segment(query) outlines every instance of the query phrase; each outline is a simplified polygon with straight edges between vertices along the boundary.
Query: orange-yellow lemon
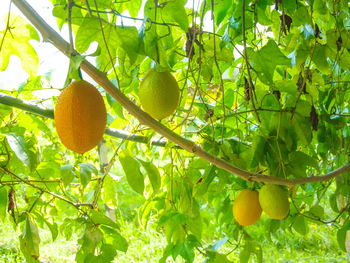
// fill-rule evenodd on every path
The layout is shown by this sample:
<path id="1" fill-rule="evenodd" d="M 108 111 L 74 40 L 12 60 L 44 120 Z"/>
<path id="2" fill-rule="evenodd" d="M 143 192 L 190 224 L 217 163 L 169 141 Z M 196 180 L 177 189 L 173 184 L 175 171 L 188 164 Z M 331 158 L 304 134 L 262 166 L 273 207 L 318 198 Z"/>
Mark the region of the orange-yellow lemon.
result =
<path id="1" fill-rule="evenodd" d="M 101 141 L 106 125 L 107 117 L 105 105 L 102 96 L 94 86 L 86 81 L 82 80 L 78 81 L 73 81 L 70 85 L 65 88 L 59 97 L 56 105 L 54 114 L 56 130 L 61 141 L 67 148 L 77 153 L 83 154 L 95 147 Z"/>
<path id="2" fill-rule="evenodd" d="M 261 207 L 259 203 L 259 192 L 248 189 L 246 189 L 239 193 L 234 202 L 233 207 L 233 215 L 235 219 L 240 225 L 244 226 L 248 226 L 253 224 L 260 218 L 262 211 Z"/>

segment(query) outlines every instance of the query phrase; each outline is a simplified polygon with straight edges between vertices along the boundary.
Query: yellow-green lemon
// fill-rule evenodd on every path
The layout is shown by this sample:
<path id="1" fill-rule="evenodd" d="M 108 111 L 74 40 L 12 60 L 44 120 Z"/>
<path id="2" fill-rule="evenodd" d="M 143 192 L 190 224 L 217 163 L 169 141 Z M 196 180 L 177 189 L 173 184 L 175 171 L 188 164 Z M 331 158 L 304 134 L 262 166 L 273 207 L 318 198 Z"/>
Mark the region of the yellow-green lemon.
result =
<path id="1" fill-rule="evenodd" d="M 260 218 L 262 211 L 261 207 L 259 203 L 259 192 L 248 189 L 246 189 L 239 193 L 234 202 L 233 207 L 233 215 L 235 219 L 240 225 L 244 226 L 248 226 L 253 224 Z"/>
<path id="2" fill-rule="evenodd" d="M 176 80 L 171 73 L 167 72 L 158 72 L 152 69 L 145 75 L 145 76 L 141 82 L 138 93 L 141 105 L 144 111 L 146 112 L 154 118 L 160 120 L 169 116 L 174 113 L 179 103 L 180 90 L 178 84 Z"/>
<path id="3" fill-rule="evenodd" d="M 262 187 L 259 192 L 259 201 L 263 211 L 271 218 L 274 219 L 283 219 L 288 215 L 289 211 L 289 204 L 287 191 L 285 190 L 281 187 L 277 185 L 267 184 Z"/>

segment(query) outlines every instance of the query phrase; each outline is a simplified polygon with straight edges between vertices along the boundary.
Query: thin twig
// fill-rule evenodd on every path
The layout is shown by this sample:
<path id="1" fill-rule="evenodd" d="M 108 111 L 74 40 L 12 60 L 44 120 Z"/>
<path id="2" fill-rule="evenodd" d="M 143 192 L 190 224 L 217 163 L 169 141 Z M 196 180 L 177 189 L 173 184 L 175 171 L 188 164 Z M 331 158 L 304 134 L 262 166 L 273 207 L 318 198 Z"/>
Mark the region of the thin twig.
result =
<path id="1" fill-rule="evenodd" d="M 114 72 L 118 87 L 120 87 L 120 83 L 117 72 L 116 71 L 115 66 L 113 62 L 113 58 L 109 47 L 107 42 L 105 34 L 104 29 L 102 22 L 102 20 L 99 13 L 97 13 L 99 22 L 100 24 L 101 33 L 103 40 L 104 43 L 109 57 L 110 62 L 112 66 L 113 72 Z M 94 0 L 94 2 L 96 10 L 98 10 L 97 2 L 98 1 Z"/>
<path id="2" fill-rule="evenodd" d="M 10 19 L 11 11 L 12 1 L 10 1 L 8 15 L 7 19 L 5 32 L 3 33 L 3 37 L 0 44 L 0 50 L 1 52 L 4 43 L 7 32 L 10 31 Z"/>
<path id="3" fill-rule="evenodd" d="M 86 206 L 92 208 L 92 204 L 88 203 L 76 203 L 52 192 L 44 189 L 32 183 L 27 181 L 9 170 L 6 168 L 0 167 L 1 170 L 6 173 L 9 174 L 14 177 L 26 184 L 41 191 L 42 192 L 46 193 L 52 196 L 65 202 L 70 204 L 75 207 L 78 208 L 81 206 Z"/>
<path id="4" fill-rule="evenodd" d="M 245 7 L 246 1 L 244 0 L 242 2 L 242 24 L 243 44 L 243 48 L 244 48 L 243 52 L 244 56 L 243 57 L 245 61 L 247 69 L 248 79 L 249 84 L 250 88 L 250 92 L 253 94 L 254 91 L 253 90 L 254 86 L 250 70 L 251 66 L 250 66 L 247 52 L 246 33 L 245 14 Z M 252 106 L 255 112 L 258 122 L 261 122 L 258 112 L 257 112 L 253 96 L 251 96 L 251 98 Z"/>
<path id="5" fill-rule="evenodd" d="M 225 91 L 224 86 L 221 69 L 220 69 L 217 58 L 216 49 L 216 39 L 215 35 L 214 35 L 213 39 L 214 59 L 216 67 L 219 73 L 220 79 L 220 88 L 222 95 L 222 110 L 223 112 L 221 128 L 221 134 L 222 140 L 224 139 L 225 123 L 226 118 L 225 101 Z M 215 31 L 215 26 L 214 7 L 214 0 L 211 0 L 211 11 L 212 19 L 213 33 L 215 34 L 216 30 Z"/>

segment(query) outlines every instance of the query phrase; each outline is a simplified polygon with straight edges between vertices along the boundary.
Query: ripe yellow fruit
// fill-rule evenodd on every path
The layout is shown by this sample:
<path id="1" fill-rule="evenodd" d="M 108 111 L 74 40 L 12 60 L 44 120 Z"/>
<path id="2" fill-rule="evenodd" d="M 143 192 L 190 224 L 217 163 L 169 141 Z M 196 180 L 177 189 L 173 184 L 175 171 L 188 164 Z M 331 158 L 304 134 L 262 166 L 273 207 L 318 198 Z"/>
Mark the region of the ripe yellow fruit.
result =
<path id="1" fill-rule="evenodd" d="M 151 69 L 144 77 L 140 84 L 139 91 L 138 95 L 143 109 L 146 112 L 154 118 L 159 120 L 167 117 L 174 113 L 179 103 L 180 92 L 178 84 L 176 80 L 171 73 L 167 72 L 158 72 L 152 69 Z"/>
<path id="2" fill-rule="evenodd" d="M 259 192 L 259 201 L 261 206 L 263 210 L 270 218 L 275 219 L 283 219 L 288 215 L 289 211 L 289 204 L 287 191 L 284 190 L 284 189 L 277 185 L 267 184 L 262 187 Z"/>
<path id="3" fill-rule="evenodd" d="M 93 85 L 83 80 L 79 81 L 74 81 L 67 87 L 63 91 L 59 97 L 54 113 L 56 130 L 61 141 L 68 149 L 81 154 L 94 148 L 101 141 L 106 125 L 107 117 L 105 105 L 102 96 Z"/>
<path id="4" fill-rule="evenodd" d="M 259 203 L 259 192 L 248 189 L 246 189 L 239 193 L 239 194 L 236 198 L 233 205 L 233 215 L 236 220 L 240 225 L 244 226 L 248 226 L 253 224 L 260 218 L 262 211 L 261 207 Z"/>

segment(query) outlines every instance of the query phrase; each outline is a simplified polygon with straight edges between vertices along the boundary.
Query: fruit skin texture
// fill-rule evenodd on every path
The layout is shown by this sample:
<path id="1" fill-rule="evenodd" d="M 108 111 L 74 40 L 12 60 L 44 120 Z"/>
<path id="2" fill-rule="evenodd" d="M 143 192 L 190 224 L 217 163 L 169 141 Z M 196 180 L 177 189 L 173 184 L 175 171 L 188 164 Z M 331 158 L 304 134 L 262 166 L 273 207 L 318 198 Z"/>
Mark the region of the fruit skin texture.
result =
<path id="1" fill-rule="evenodd" d="M 248 226 L 254 224 L 260 218 L 262 211 L 262 209 L 259 203 L 259 192 L 248 189 L 246 189 L 239 193 L 234 202 L 233 207 L 233 215 L 236 220 L 240 225 L 244 226 Z"/>
<path id="2" fill-rule="evenodd" d="M 261 206 L 263 210 L 270 218 L 275 219 L 283 219 L 288 215 L 289 211 L 289 204 L 287 191 L 286 191 L 278 185 L 266 184 L 260 189 L 259 194 L 259 201 Z"/>
<path id="3" fill-rule="evenodd" d="M 174 113 L 179 103 L 180 91 L 176 80 L 171 73 L 167 72 L 158 72 L 152 69 L 147 73 L 143 79 L 140 84 L 139 91 L 138 95 L 143 109 L 146 112 L 154 118 L 160 120 L 169 116 Z"/>
<path id="4" fill-rule="evenodd" d="M 102 96 L 93 85 L 83 80 L 78 81 L 73 81 L 70 85 L 65 88 L 59 97 L 55 109 L 55 120 L 56 130 L 61 141 L 68 149 L 81 154 L 90 150 L 98 144 L 102 138 L 106 125 L 107 117 L 105 105 Z"/>

